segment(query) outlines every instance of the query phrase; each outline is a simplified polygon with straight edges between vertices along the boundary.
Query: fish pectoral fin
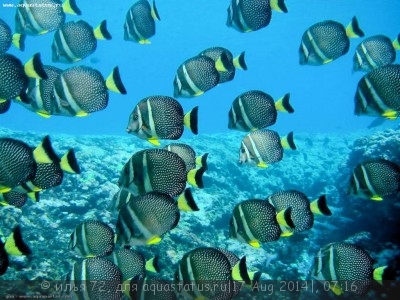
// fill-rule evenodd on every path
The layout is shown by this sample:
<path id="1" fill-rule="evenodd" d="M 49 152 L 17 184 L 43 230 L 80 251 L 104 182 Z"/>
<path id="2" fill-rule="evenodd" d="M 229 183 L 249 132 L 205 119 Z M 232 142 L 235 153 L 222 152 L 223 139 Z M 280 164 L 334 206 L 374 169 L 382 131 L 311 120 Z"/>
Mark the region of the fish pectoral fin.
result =
<path id="1" fill-rule="evenodd" d="M 160 141 L 156 138 L 155 138 L 151 137 L 153 138 L 148 138 L 147 141 L 151 143 L 151 144 L 156 146 L 160 146 Z"/>
<path id="2" fill-rule="evenodd" d="M 84 111 L 80 111 L 76 113 L 76 117 L 84 117 L 90 115 L 86 112 Z"/>
<path id="3" fill-rule="evenodd" d="M 333 61 L 333 59 L 327 59 L 323 61 L 323 64 L 327 64 Z"/>
<path id="4" fill-rule="evenodd" d="M 293 232 L 291 231 L 287 231 L 280 234 L 282 235 L 279 236 L 284 237 L 289 237 L 293 235 Z"/>
<path id="5" fill-rule="evenodd" d="M 389 110 L 385 112 L 381 115 L 387 119 L 392 120 L 396 120 L 398 117 L 398 113 L 396 111 L 392 110 Z"/>
<path id="6" fill-rule="evenodd" d="M 39 112 L 35 112 L 40 116 L 45 118 L 49 118 L 52 116 L 46 112 L 38 111 Z"/>
<path id="7" fill-rule="evenodd" d="M 147 245 L 152 245 L 157 244 L 162 241 L 161 237 L 157 236 L 154 236 L 152 237 L 148 240 L 146 242 Z"/>
<path id="8" fill-rule="evenodd" d="M 376 201 L 381 201 L 384 199 L 380 196 L 378 195 L 374 195 L 369 199 Z"/>
<path id="9" fill-rule="evenodd" d="M 265 162 L 261 162 L 257 164 L 257 167 L 264 168 L 268 168 L 268 164 L 265 163 Z"/>
<path id="10" fill-rule="evenodd" d="M 11 188 L 3 186 L 0 186 L 0 193 L 3 193 L 1 194 L 9 192 L 11 189 Z"/>
<path id="11" fill-rule="evenodd" d="M 248 244 L 252 247 L 256 248 L 260 248 L 261 246 L 260 242 L 257 240 L 251 240 L 253 241 L 249 241 Z"/>
<path id="12" fill-rule="evenodd" d="M 338 285 L 334 285 L 330 284 L 330 288 L 333 292 L 334 294 L 338 296 L 342 294 L 343 293 L 341 289 Z"/>
<path id="13" fill-rule="evenodd" d="M 147 39 L 142 39 L 137 42 L 140 44 L 151 44 L 151 41 Z"/>

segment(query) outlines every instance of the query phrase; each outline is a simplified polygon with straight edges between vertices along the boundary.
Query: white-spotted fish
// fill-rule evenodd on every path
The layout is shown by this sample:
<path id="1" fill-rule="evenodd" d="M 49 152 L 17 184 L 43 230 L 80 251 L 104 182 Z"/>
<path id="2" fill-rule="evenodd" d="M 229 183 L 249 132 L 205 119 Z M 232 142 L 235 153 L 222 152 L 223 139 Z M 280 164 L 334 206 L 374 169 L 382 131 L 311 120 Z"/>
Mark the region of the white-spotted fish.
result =
<path id="1" fill-rule="evenodd" d="M 247 271 L 246 260 L 246 256 L 243 257 L 232 267 L 226 255 L 216 248 L 209 248 L 201 247 L 190 251 L 185 254 L 180 261 L 178 269 L 175 274 L 175 279 L 192 287 L 188 289 L 181 289 L 179 292 L 187 299 L 213 299 L 226 300 L 231 299 L 238 292 L 234 290 L 237 281 L 250 283 L 250 279 Z M 212 289 L 197 288 L 202 286 L 206 282 L 214 284 Z"/>
<path id="2" fill-rule="evenodd" d="M 286 227 L 295 228 L 295 227 L 291 218 L 291 207 L 278 213 L 272 204 L 265 200 L 257 199 L 250 199 L 241 202 L 235 206 L 230 221 L 229 233 L 230 237 L 256 248 L 260 248 L 262 243 L 270 242 L 278 240 L 282 233 L 280 226 L 281 225 Z"/>
<path id="3" fill-rule="evenodd" d="M 386 266 L 373 269 L 374 262 L 368 253 L 363 249 L 355 245 L 347 243 L 338 242 L 329 244 L 321 248 L 315 257 L 313 265 L 311 269 L 311 276 L 316 280 L 320 281 L 337 295 L 342 295 L 345 293 L 352 293 L 361 295 L 366 293 L 373 280 L 380 282 L 384 279 L 387 279 L 389 269 Z M 346 288 L 351 285 L 352 288 Z"/>
<path id="4" fill-rule="evenodd" d="M 319 22 L 309 27 L 303 34 L 299 49 L 299 61 L 301 65 L 310 65 L 317 66 L 329 63 L 338 58 L 344 55 L 349 51 L 350 43 L 349 38 L 363 37 L 364 35 L 358 24 L 356 17 L 353 17 L 352 21 L 346 28 L 340 23 L 336 21 L 330 20 Z"/>
<path id="5" fill-rule="evenodd" d="M 235 29 L 240 32 L 247 32 L 256 31 L 268 26 L 271 20 L 272 10 L 287 13 L 288 11 L 284 2 L 284 0 L 231 0 L 230 4 L 227 11 L 228 13 L 226 25 Z"/>
<path id="6" fill-rule="evenodd" d="M 110 226 L 103 222 L 95 220 L 88 220 L 90 221 L 85 221 L 77 225 L 70 237 L 69 249 L 75 251 L 79 255 L 86 258 L 91 257 L 106 256 L 112 253 L 114 249 L 114 231 Z"/>
<path id="7" fill-rule="evenodd" d="M 215 61 L 211 58 L 207 56 L 196 56 L 187 60 L 179 66 L 173 83 L 174 89 L 174 97 L 194 97 L 202 95 L 205 92 L 215 87 L 219 84 L 220 80 L 219 72 L 226 72 L 230 64 L 226 54 L 222 53 L 219 60 Z"/>
<path id="8" fill-rule="evenodd" d="M 226 70 L 222 71 L 219 71 L 219 83 L 222 83 L 233 80 L 235 76 L 236 70 L 237 69 L 247 70 L 247 66 L 245 60 L 245 52 L 242 52 L 238 57 L 233 57 L 232 53 L 227 49 L 223 47 L 210 47 L 200 52 L 199 56 L 206 56 L 212 58 L 216 62 L 221 59 L 222 54 L 226 55 L 227 59 Z"/>
<path id="9" fill-rule="evenodd" d="M 355 115 L 363 115 L 383 117 L 390 120 L 395 120 L 399 117 L 400 111 L 400 64 L 393 64 L 377 68 L 362 77 L 358 83 L 356 92 L 354 105 L 355 105 L 354 111 Z"/>
<path id="10" fill-rule="evenodd" d="M 197 168 L 197 166 L 207 169 L 208 168 L 207 163 L 208 152 L 200 156 L 196 156 L 196 154 L 192 147 L 186 144 L 180 143 L 171 143 L 163 148 L 167 150 L 175 153 L 179 155 L 184 161 L 186 165 L 186 168 L 187 172 Z"/>
<path id="11" fill-rule="evenodd" d="M 56 103 L 56 107 L 53 114 L 68 116 L 75 116 L 79 117 L 86 116 L 90 113 L 105 109 L 108 105 L 109 95 L 108 90 L 123 94 L 127 94 L 121 79 L 118 67 L 115 67 L 106 80 L 103 77 L 100 72 L 95 69 L 85 66 L 76 66 L 63 71 L 54 82 L 54 94 Z"/>
<path id="12" fill-rule="evenodd" d="M 65 22 L 65 13 L 80 15 L 81 13 L 74 0 L 67 0 L 63 3 L 59 0 L 20 0 L 15 16 L 16 32 L 19 33 L 29 35 L 39 35 L 55 30 Z"/>
<path id="13" fill-rule="evenodd" d="M 275 102 L 271 96 L 263 91 L 253 90 L 243 93 L 234 99 L 233 103 L 228 115 L 229 116 L 228 127 L 230 129 L 234 129 L 242 131 L 252 131 L 270 126 L 276 123 L 277 116 L 277 111 L 292 113 L 295 111 L 289 102 L 290 94 L 286 94 Z"/>
<path id="14" fill-rule="evenodd" d="M 22 51 L 24 51 L 25 45 L 25 35 L 17 33 L 13 34 L 12 33 L 11 29 L 8 25 L 4 20 L 0 19 L 0 53 L 4 53 L 8 51 L 12 44 L 13 45 L 17 48 Z"/>
<path id="15" fill-rule="evenodd" d="M 138 42 L 140 44 L 150 44 L 149 38 L 155 35 L 156 29 L 155 24 L 155 20 L 160 20 L 158 12 L 156 8 L 154 0 L 151 7 L 147 0 L 140 0 L 133 4 L 127 13 L 126 18 L 124 25 L 124 39 Z"/>
<path id="16" fill-rule="evenodd" d="M 75 22 L 71 21 L 63 24 L 55 33 L 52 45 L 52 62 L 74 63 L 83 59 L 94 53 L 97 47 L 97 40 L 105 39 L 110 40 L 111 36 L 107 29 L 107 24 L 105 20 L 100 23 L 95 29 L 86 22 L 82 20 Z"/>
<path id="17" fill-rule="evenodd" d="M 296 150 L 296 146 L 294 142 L 293 133 L 292 131 L 286 136 L 282 138 L 274 131 L 266 129 L 259 129 L 248 134 L 243 138 L 239 152 L 239 163 L 254 164 L 262 168 L 267 168 L 269 164 L 280 161 L 283 157 L 283 150 L 285 149 Z"/>
<path id="18" fill-rule="evenodd" d="M 372 36 L 363 40 L 357 47 L 353 59 L 353 71 L 360 71 L 369 72 L 376 68 L 384 66 L 390 64 L 394 62 L 396 58 L 396 50 L 400 50 L 400 33 L 393 42 L 386 36 L 382 35 L 378 35 Z"/>
<path id="19" fill-rule="evenodd" d="M 6 54 L 0 54 L 0 104 L 7 100 L 11 100 L 17 97 L 26 90 L 29 82 L 29 78 L 39 78 L 46 79 L 47 77 L 45 72 L 40 58 L 40 54 L 35 54 L 24 66 L 18 58 L 10 54 L 4 53 Z"/>
<path id="20" fill-rule="evenodd" d="M 142 195 L 146 193 L 154 191 L 166 194 L 174 197 L 179 195 L 184 191 L 187 182 L 195 187 L 202 188 L 203 184 L 202 178 L 205 168 L 196 169 L 186 172 L 186 165 L 182 158 L 177 154 L 164 149 L 147 149 L 136 152 L 128 161 L 123 168 L 117 186 L 126 188 L 132 193 L 136 195 Z"/>
<path id="21" fill-rule="evenodd" d="M 146 140 L 155 145 L 160 145 L 159 139 L 166 139 L 177 140 L 183 135 L 184 126 L 188 127 L 194 134 L 198 134 L 198 108 L 197 106 L 188 112 L 184 114 L 183 109 L 180 103 L 172 97 L 164 96 L 151 96 L 143 99 L 136 105 L 132 113 L 130 114 L 128 124 L 126 131 L 137 136 L 142 139 Z"/>
<path id="22" fill-rule="evenodd" d="M 375 159 L 370 159 L 363 162 L 356 166 L 351 176 L 349 186 L 349 193 L 360 197 L 378 201 L 382 201 L 385 197 L 398 194 L 400 191 L 400 166 L 388 160 L 380 158 Z"/>
<path id="23" fill-rule="evenodd" d="M 185 211 L 197 211 L 198 208 L 191 194 L 189 189 L 176 201 L 171 196 L 157 192 L 152 192 L 132 198 L 127 204 L 120 209 L 116 226 L 117 242 L 124 245 L 150 245 L 157 244 L 162 240 L 162 236 L 169 231 L 177 226 L 180 218 L 180 210 Z"/>

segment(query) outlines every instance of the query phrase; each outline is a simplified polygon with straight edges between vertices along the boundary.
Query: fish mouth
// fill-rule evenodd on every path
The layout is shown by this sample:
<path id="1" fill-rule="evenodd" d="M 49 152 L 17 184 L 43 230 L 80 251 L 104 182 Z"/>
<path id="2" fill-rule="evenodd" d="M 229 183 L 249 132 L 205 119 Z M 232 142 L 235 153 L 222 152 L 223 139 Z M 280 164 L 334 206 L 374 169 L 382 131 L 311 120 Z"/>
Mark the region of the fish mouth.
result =
<path id="1" fill-rule="evenodd" d="M 132 131 L 129 127 L 127 129 L 126 127 L 126 132 L 129 133 L 133 132 Z"/>

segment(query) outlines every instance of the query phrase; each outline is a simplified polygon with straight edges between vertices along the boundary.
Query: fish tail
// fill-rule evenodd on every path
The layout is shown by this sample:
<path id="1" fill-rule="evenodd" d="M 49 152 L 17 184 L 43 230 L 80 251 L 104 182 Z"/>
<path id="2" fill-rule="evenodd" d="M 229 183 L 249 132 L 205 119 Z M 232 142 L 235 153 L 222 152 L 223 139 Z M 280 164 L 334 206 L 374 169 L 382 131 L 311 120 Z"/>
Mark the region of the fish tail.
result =
<path id="1" fill-rule="evenodd" d="M 215 63 L 215 67 L 217 71 L 222 72 L 227 72 L 229 68 L 230 64 L 229 59 L 226 53 L 224 51 Z"/>
<path id="2" fill-rule="evenodd" d="M 74 149 L 70 149 L 61 159 L 61 163 L 60 164 L 62 170 L 67 172 L 70 173 L 76 174 L 80 174 L 80 168 L 77 161 L 75 154 Z"/>
<path id="3" fill-rule="evenodd" d="M 154 20 L 156 20 L 161 21 L 160 17 L 158 13 L 158 11 L 155 4 L 155 1 L 153 0 L 153 2 L 151 10 L 151 15 Z"/>
<path id="4" fill-rule="evenodd" d="M 324 215 L 328 216 L 332 215 L 332 213 L 329 208 L 328 208 L 326 199 L 326 195 L 321 195 L 319 198 L 310 203 L 310 208 L 313 213 L 319 215 Z"/>
<path id="5" fill-rule="evenodd" d="M 66 13 L 76 15 L 81 15 L 81 11 L 76 4 L 75 0 L 66 0 L 62 5 L 64 13 Z"/>
<path id="6" fill-rule="evenodd" d="M 155 273 L 159 273 L 160 271 L 159 262 L 159 258 L 156 254 L 156 256 L 146 261 L 145 268 L 146 270 Z"/>
<path id="7" fill-rule="evenodd" d="M 184 119 L 184 125 L 188 127 L 193 133 L 197 135 L 198 133 L 198 106 L 197 106 L 192 109 L 192 110 L 185 114 Z"/>
<path id="8" fill-rule="evenodd" d="M 271 0 L 270 3 L 271 9 L 272 9 L 279 12 L 287 13 L 288 11 L 284 0 Z"/>
<path id="9" fill-rule="evenodd" d="M 284 149 L 287 149 L 296 150 L 297 148 L 294 142 L 294 139 L 293 132 L 290 132 L 289 134 L 281 139 L 281 144 Z"/>
<path id="10" fill-rule="evenodd" d="M 104 20 L 94 29 L 94 36 L 98 39 L 100 40 L 105 39 L 109 40 L 113 38 L 112 37 L 107 28 L 107 22 L 108 21 Z"/>
<path id="11" fill-rule="evenodd" d="M 34 192 L 31 192 L 27 193 L 27 196 L 35 202 L 38 202 L 40 199 L 40 195 L 38 191 Z"/>
<path id="12" fill-rule="evenodd" d="M 196 158 L 196 165 L 201 166 L 199 167 L 204 167 L 207 171 L 208 167 L 207 163 L 208 153 L 206 153 Z"/>
<path id="13" fill-rule="evenodd" d="M 118 66 L 117 68 L 116 66 L 108 77 L 107 76 L 106 82 L 106 86 L 108 89 L 117 93 L 124 94 L 124 96 L 127 92 L 121 79 L 121 78 Z"/>
<path id="14" fill-rule="evenodd" d="M 247 70 L 247 65 L 245 61 L 245 53 L 244 50 L 241 54 L 233 59 L 233 64 L 235 67 L 236 68 L 240 69 Z"/>
<path id="15" fill-rule="evenodd" d="M 25 34 L 15 33 L 12 37 L 12 44 L 17 48 L 22 51 L 24 51 L 25 47 L 25 40 L 26 36 Z"/>
<path id="16" fill-rule="evenodd" d="M 379 267 L 373 270 L 373 279 L 380 283 L 381 284 L 383 284 L 383 280 L 394 280 L 395 278 L 394 269 L 387 266 L 381 266 L 383 267 Z"/>
<path id="17" fill-rule="evenodd" d="M 275 102 L 275 108 L 279 111 L 283 112 L 292 113 L 295 111 L 289 102 L 290 98 L 290 93 L 288 93 L 286 94 Z"/>
<path id="18" fill-rule="evenodd" d="M 27 255 L 31 254 L 32 253 L 30 249 L 26 243 L 23 240 L 20 226 L 18 225 L 17 225 L 7 239 L 5 243 L 5 249 L 8 254 L 16 256 Z"/>
<path id="19" fill-rule="evenodd" d="M 281 226 L 289 227 L 293 229 L 295 228 L 295 226 L 291 217 L 292 209 L 291 207 L 288 208 L 279 212 L 276 216 L 276 217 L 278 224 L 283 225 Z"/>
<path id="20" fill-rule="evenodd" d="M 53 148 L 51 144 L 50 137 L 47 135 L 42 141 L 39 145 L 39 146 L 35 148 L 33 152 L 34 158 L 37 163 L 59 163 L 60 161 L 59 157 L 58 157 Z"/>
<path id="21" fill-rule="evenodd" d="M 356 38 L 365 36 L 364 35 L 364 33 L 359 26 L 358 21 L 356 17 L 353 17 L 351 22 L 350 23 L 346 28 L 346 35 L 351 38 Z"/>
<path id="22" fill-rule="evenodd" d="M 47 79 L 48 77 L 43 67 L 43 65 L 39 53 L 36 53 L 29 61 L 25 63 L 24 67 L 24 71 L 27 76 L 33 78 L 43 79 Z"/>
<path id="23" fill-rule="evenodd" d="M 400 33 L 393 41 L 392 43 L 393 47 L 397 50 L 400 50 Z"/>
<path id="24" fill-rule="evenodd" d="M 236 281 L 240 281 L 243 282 L 243 281 L 247 284 L 251 284 L 251 280 L 248 273 L 246 263 L 246 256 L 245 256 L 241 258 L 239 262 L 236 263 L 231 272 L 232 276 L 232 279 Z"/>
<path id="25" fill-rule="evenodd" d="M 194 200 L 191 190 L 188 188 L 186 188 L 184 192 L 179 197 L 177 201 L 179 210 L 184 211 L 199 211 L 199 209 L 197 206 L 197 205 Z"/>
<path id="26" fill-rule="evenodd" d="M 257 285 L 261 278 L 262 272 L 258 271 L 253 271 L 255 272 L 249 272 L 249 276 L 251 280 L 251 286 L 253 287 Z"/>
<path id="27" fill-rule="evenodd" d="M 206 168 L 202 167 L 198 169 L 193 169 L 188 172 L 187 177 L 187 181 L 193 186 L 199 188 L 204 188 L 203 180 L 202 178 Z"/>

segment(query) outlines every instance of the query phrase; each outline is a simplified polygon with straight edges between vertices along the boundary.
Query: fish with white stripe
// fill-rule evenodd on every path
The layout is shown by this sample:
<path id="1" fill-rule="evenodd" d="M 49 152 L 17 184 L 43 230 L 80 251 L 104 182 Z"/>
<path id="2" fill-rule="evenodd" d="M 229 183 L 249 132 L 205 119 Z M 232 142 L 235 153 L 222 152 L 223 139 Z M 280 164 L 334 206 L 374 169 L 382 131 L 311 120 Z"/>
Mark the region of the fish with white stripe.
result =
<path id="1" fill-rule="evenodd" d="M 177 140 L 182 136 L 185 126 L 191 130 L 194 134 L 198 134 L 198 108 L 197 106 L 185 114 L 181 105 L 178 101 L 171 97 L 165 96 L 151 96 L 143 99 L 136 105 L 129 117 L 127 132 L 135 135 L 142 139 L 146 140 L 155 145 L 160 145 L 159 139 L 164 139 Z"/>
<path id="2" fill-rule="evenodd" d="M 395 120 L 399 117 L 400 111 L 400 64 L 393 64 L 377 68 L 362 77 L 358 83 L 357 89 L 355 94 L 354 111 L 355 115 L 362 115 L 383 117 L 390 120 Z"/>
<path id="3" fill-rule="evenodd" d="M 369 72 L 377 68 L 390 64 L 394 62 L 396 58 L 396 50 L 400 50 L 400 33 L 392 42 L 387 36 L 383 35 L 375 35 L 365 39 L 358 45 L 355 51 L 353 58 L 353 71 L 360 71 Z"/>
<path id="4" fill-rule="evenodd" d="M 328 244 L 321 248 L 315 258 L 314 263 L 310 271 L 310 275 L 315 279 L 322 282 L 325 286 L 329 286 L 330 290 L 337 295 L 341 295 L 344 293 L 352 293 L 360 295 L 366 293 L 373 280 L 375 280 L 381 283 L 382 280 L 389 279 L 390 273 L 390 268 L 384 267 L 373 268 L 374 262 L 368 253 L 363 249 L 353 244 L 341 242 L 337 242 Z"/>
<path id="5" fill-rule="evenodd" d="M 349 51 L 350 43 L 349 38 L 363 37 L 364 35 L 358 24 L 356 17 L 353 17 L 351 23 L 345 28 L 341 23 L 332 20 L 328 20 L 316 23 L 309 27 L 303 34 L 299 49 L 299 61 L 300 65 L 310 65 L 317 66 L 329 63 L 338 58 L 344 55 Z"/>
<path id="6" fill-rule="evenodd" d="M 270 242 L 278 240 L 282 234 L 281 227 L 282 226 L 288 227 L 293 229 L 295 226 L 291 218 L 292 210 L 290 207 L 277 213 L 275 207 L 266 200 L 256 199 L 251 199 L 242 201 L 234 207 L 230 221 L 229 233 L 230 237 L 247 244 L 255 248 L 260 248 L 262 243 Z"/>
<path id="7" fill-rule="evenodd" d="M 239 152 L 239 164 L 253 164 L 261 168 L 267 168 L 269 164 L 282 160 L 283 156 L 283 150 L 285 149 L 296 150 L 296 146 L 294 142 L 293 133 L 292 131 L 286 136 L 281 138 L 277 132 L 266 129 L 261 129 L 248 133 L 242 140 Z"/>
<path id="8" fill-rule="evenodd" d="M 289 102 L 290 98 L 290 94 L 288 93 L 274 102 L 274 99 L 268 94 L 259 90 L 251 90 L 241 94 L 234 99 L 229 114 L 228 128 L 243 131 L 252 131 L 270 126 L 276 123 L 278 112 L 294 113 L 294 109 Z"/>
<path id="9" fill-rule="evenodd" d="M 177 226 L 180 218 L 180 211 L 197 211 L 198 208 L 189 190 L 181 195 L 176 202 L 171 196 L 157 192 L 152 192 L 130 199 L 128 203 L 120 209 L 116 226 L 116 231 L 117 235 L 116 242 L 123 245 L 150 245 L 157 244 L 162 241 L 162 236 L 169 231 Z"/>
<path id="10" fill-rule="evenodd" d="M 105 109 L 108 105 L 109 95 L 108 90 L 123 94 L 127 94 L 121 79 L 118 67 L 115 67 L 109 76 L 105 80 L 100 72 L 90 67 L 84 66 L 77 66 L 65 70 L 60 74 L 54 82 L 55 110 L 51 113 L 55 115 L 74 116 L 80 117 L 85 116 L 91 113 Z"/>
<path id="11" fill-rule="evenodd" d="M 360 197 L 377 201 L 382 201 L 384 197 L 393 196 L 400 192 L 400 166 L 388 160 L 380 158 L 375 159 L 370 159 L 363 162 L 356 166 L 351 176 L 348 190 L 350 194 Z"/>

